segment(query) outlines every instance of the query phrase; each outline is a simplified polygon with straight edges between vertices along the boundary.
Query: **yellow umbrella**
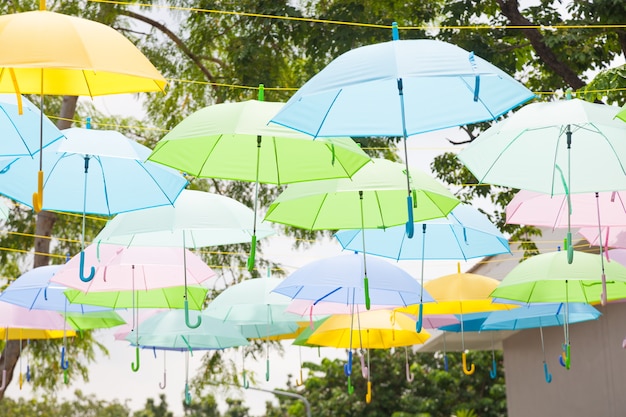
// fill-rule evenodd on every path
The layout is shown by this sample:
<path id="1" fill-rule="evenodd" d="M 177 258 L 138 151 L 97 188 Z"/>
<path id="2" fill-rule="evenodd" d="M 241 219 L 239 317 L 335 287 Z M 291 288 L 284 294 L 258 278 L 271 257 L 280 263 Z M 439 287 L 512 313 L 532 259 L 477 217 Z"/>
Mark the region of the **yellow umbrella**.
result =
<path id="1" fill-rule="evenodd" d="M 76 335 L 76 331 L 66 330 L 67 331 L 59 330 L 33 329 L 27 328 L 9 328 L 7 333 L 7 328 L 0 328 L 0 339 L 17 340 L 53 339 L 63 338 L 64 336 L 69 337 L 73 337 Z"/>
<path id="2" fill-rule="evenodd" d="M 125 93 L 163 91 L 167 82 L 159 72 L 132 42 L 111 27 L 97 22 L 45 10 L 45 0 L 40 0 L 40 10 L 0 16 L 0 93 L 16 92 L 21 113 L 21 94 L 40 94 L 41 108 L 43 118 L 43 95 L 95 96 Z M 33 205 L 36 212 L 42 208 L 43 185 L 42 156 L 40 151 L 40 167 L 38 177 L 38 190 L 33 196 Z"/>
<path id="3" fill-rule="evenodd" d="M 362 312 L 349 315 L 332 315 L 317 327 L 307 339 L 307 344 L 312 345 L 349 349 L 348 362 L 344 367 L 344 371 L 348 377 L 348 393 L 354 392 L 351 382 L 352 354 L 352 349 L 356 347 L 363 349 L 387 349 L 392 347 L 409 346 L 417 344 L 423 344 L 431 335 L 424 331 L 418 333 L 415 331 L 416 321 L 403 314 L 397 314 L 393 311 L 381 309 Z M 366 403 L 370 402 L 372 397 L 368 355 L 366 367 L 363 356 L 361 356 L 361 365 L 364 377 L 368 379 L 367 386 Z"/>
<path id="4" fill-rule="evenodd" d="M 424 289 L 435 299 L 435 303 L 424 304 L 424 315 L 466 314 L 499 310 L 508 310 L 518 306 L 506 304 L 494 303 L 489 294 L 499 285 L 500 281 L 481 275 L 469 273 L 461 273 L 459 264 L 456 274 L 447 275 L 424 283 Z M 471 375 L 476 371 L 473 362 L 468 370 L 463 335 L 463 321 L 461 317 L 461 336 L 463 348 L 462 358 L 464 374 Z M 418 313 L 419 305 L 412 305 L 395 310 L 397 311 L 414 315 Z"/>

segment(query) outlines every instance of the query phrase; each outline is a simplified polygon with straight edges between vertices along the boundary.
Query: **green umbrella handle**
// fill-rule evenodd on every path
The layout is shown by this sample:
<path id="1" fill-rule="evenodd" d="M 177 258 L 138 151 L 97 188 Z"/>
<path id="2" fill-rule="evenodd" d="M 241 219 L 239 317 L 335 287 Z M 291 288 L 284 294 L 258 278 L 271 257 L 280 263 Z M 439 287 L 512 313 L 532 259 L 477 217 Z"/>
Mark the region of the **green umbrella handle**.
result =
<path id="1" fill-rule="evenodd" d="M 413 205 L 413 201 L 412 196 L 410 193 L 407 197 L 408 219 L 407 223 L 406 224 L 406 234 L 408 238 L 412 238 L 414 233 L 414 226 Z"/>
<path id="2" fill-rule="evenodd" d="M 251 244 L 250 255 L 248 259 L 247 264 L 248 271 L 252 272 L 255 266 L 255 259 L 256 249 L 257 239 L 256 235 L 253 235 L 252 238 Z"/>
<path id="3" fill-rule="evenodd" d="M 421 303 L 419 304 L 418 313 L 418 318 L 416 324 L 416 332 L 419 333 L 422 331 L 423 323 L 423 303 Z"/>
<path id="4" fill-rule="evenodd" d="M 371 303 L 369 291 L 369 281 L 366 275 L 364 278 L 364 287 L 365 301 L 366 309 L 369 310 L 370 310 Z"/>
<path id="5" fill-rule="evenodd" d="M 65 369 L 63 372 L 64 384 L 69 384 L 69 376 L 68 369 Z"/>
<path id="6" fill-rule="evenodd" d="M 574 249 L 572 243 L 572 236 L 571 232 L 567 232 L 567 258 L 568 264 L 572 264 L 573 263 Z"/>
<path id="7" fill-rule="evenodd" d="M 351 380 L 351 376 L 348 376 L 347 380 L 348 386 L 348 392 L 351 396 L 354 392 L 354 386 L 352 384 Z"/>
<path id="8" fill-rule="evenodd" d="M 188 383 L 186 383 L 185 386 L 185 403 L 186 405 L 190 405 L 192 400 L 190 392 Z"/>
<path id="9" fill-rule="evenodd" d="M 140 366 L 140 355 L 139 348 L 140 347 L 136 346 L 136 357 L 135 361 L 131 363 L 131 368 L 133 372 L 137 372 L 139 370 Z"/>
<path id="10" fill-rule="evenodd" d="M 192 329 L 198 328 L 201 324 L 202 323 L 202 319 L 200 315 L 198 315 L 197 320 L 195 324 L 190 323 L 189 310 L 189 306 L 188 301 L 186 298 L 184 302 L 185 318 L 185 322 L 187 326 L 188 327 Z"/>

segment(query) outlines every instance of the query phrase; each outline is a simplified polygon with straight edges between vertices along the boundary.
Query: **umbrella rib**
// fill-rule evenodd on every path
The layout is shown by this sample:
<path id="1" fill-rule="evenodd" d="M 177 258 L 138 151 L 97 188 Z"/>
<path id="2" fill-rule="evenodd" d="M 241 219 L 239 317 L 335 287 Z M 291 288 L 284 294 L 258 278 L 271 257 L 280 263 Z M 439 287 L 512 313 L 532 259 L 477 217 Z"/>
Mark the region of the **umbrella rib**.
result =
<path id="1" fill-rule="evenodd" d="M 198 171 L 192 174 L 195 176 L 198 177 L 202 177 L 201 173 L 208 162 L 209 159 L 212 154 L 217 146 L 218 143 L 222 140 L 225 135 L 224 134 L 220 134 L 213 143 L 213 145 L 209 150 L 205 151 L 203 151 L 205 156 L 203 163 L 200 166 Z"/>

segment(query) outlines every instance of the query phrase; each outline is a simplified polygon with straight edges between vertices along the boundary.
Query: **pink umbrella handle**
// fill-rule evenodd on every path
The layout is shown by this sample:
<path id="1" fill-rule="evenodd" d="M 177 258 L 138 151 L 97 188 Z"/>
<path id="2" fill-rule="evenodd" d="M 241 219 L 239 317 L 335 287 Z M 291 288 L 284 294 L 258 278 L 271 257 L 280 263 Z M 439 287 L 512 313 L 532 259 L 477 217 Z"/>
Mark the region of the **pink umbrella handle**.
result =
<path id="1" fill-rule="evenodd" d="M 2 390 L 6 388 L 7 376 L 7 372 L 5 368 L 2 372 L 2 382 L 0 386 L 0 390 Z"/>

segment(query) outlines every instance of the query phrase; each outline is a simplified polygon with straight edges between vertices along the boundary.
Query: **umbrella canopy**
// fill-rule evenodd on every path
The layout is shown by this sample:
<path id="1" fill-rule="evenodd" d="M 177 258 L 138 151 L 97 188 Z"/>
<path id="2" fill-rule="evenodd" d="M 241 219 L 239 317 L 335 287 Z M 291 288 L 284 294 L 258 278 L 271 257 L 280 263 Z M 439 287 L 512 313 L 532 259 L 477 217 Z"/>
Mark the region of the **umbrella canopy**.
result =
<path id="1" fill-rule="evenodd" d="M 245 338 L 250 339 L 258 339 L 283 340 L 293 338 L 295 338 L 303 326 L 300 322 L 277 322 L 269 324 L 248 324 L 238 325 L 239 329 Z"/>
<path id="2" fill-rule="evenodd" d="M 616 115 L 616 117 L 626 122 L 626 107 L 623 107 Z"/>
<path id="3" fill-rule="evenodd" d="M 492 297 L 520 301 L 527 303 L 534 302 L 574 302 L 595 303 L 600 302 L 601 280 L 599 274 L 601 259 L 599 255 L 581 252 L 577 252 L 573 263 L 569 264 L 566 260 L 567 253 L 563 251 L 556 251 L 537 255 L 529 258 L 514 267 L 505 277 L 491 294 Z M 617 300 L 626 297 L 626 268 L 616 262 L 610 262 L 605 265 L 607 292 L 607 300 Z"/>
<path id="4" fill-rule="evenodd" d="M 431 336 L 426 332 L 415 333 L 415 321 L 403 314 L 397 314 L 388 310 L 375 310 L 352 315 L 333 315 L 317 326 L 307 339 L 307 344 L 312 345 L 351 349 L 357 348 L 368 349 L 388 349 L 393 347 L 408 346 L 424 343 Z"/>
<path id="5" fill-rule="evenodd" d="M 47 339 L 58 339 L 66 337 L 72 337 L 76 336 L 76 332 L 73 330 L 52 330 L 42 329 L 20 328 L 0 328 L 0 339 L 9 340 L 24 340 Z"/>
<path id="6" fill-rule="evenodd" d="M 510 224 L 523 224 L 556 228 L 563 228 L 568 227 L 568 197 L 564 195 L 552 195 L 525 190 L 520 190 L 506 207 L 506 222 Z M 571 227 L 600 226 L 626 226 L 626 192 L 613 191 L 613 192 L 571 194 L 570 198 L 572 209 L 569 221 Z"/>
<path id="7" fill-rule="evenodd" d="M 291 274 L 273 289 L 274 293 L 282 294 L 292 299 L 302 299 L 312 301 L 312 310 L 318 315 L 315 304 L 319 302 L 334 303 L 350 307 L 357 305 L 365 305 L 366 299 L 363 277 L 364 273 L 364 258 L 355 254 L 344 254 L 338 256 L 322 259 L 308 263 Z M 369 284 L 369 297 L 374 305 L 383 305 L 389 307 L 405 306 L 419 302 L 421 291 L 421 286 L 412 276 L 401 268 L 382 259 L 367 255 L 368 276 Z M 426 302 L 434 301 L 432 297 L 426 291 L 424 298 Z"/>
<path id="8" fill-rule="evenodd" d="M 57 330 L 64 330 L 67 326 L 62 315 L 55 311 L 39 310 L 32 310 L 12 304 L 4 302 L 0 302 L 0 328 L 19 329 Z"/>
<path id="9" fill-rule="evenodd" d="M 482 330 L 482 325 L 492 312 L 479 312 L 477 313 L 472 313 L 460 315 L 457 315 L 458 319 L 457 323 L 448 324 L 438 327 L 439 330 L 449 332 L 454 332 L 458 333 L 463 332 L 478 332 Z"/>
<path id="10" fill-rule="evenodd" d="M 269 207 L 265 220 L 311 230 L 357 229 L 366 228 L 384 228 L 406 223 L 408 218 L 406 207 L 401 201 L 406 192 L 405 165 L 382 159 L 372 159 L 371 163 L 367 164 L 350 179 L 342 179 L 308 182 L 289 185 Z M 410 175 L 411 190 L 415 195 L 415 205 L 411 211 L 415 221 L 422 221 L 446 216 L 459 202 L 448 189 L 424 172 L 411 168 Z"/>
<path id="11" fill-rule="evenodd" d="M 68 313 L 64 314 L 65 319 L 74 330 L 81 331 L 95 329 L 111 328 L 125 324 L 126 322 L 116 311 L 95 311 L 94 312 L 82 313 Z"/>
<path id="12" fill-rule="evenodd" d="M 219 320 L 195 311 L 190 312 L 192 319 L 196 320 L 198 315 L 204 315 L 199 327 L 191 329 L 185 325 L 184 310 L 171 310 L 157 313 L 141 322 L 131 333 L 126 336 L 126 340 L 134 343 L 138 340 L 139 345 L 144 346 L 181 349 L 224 349 L 230 347 L 249 345 L 249 343 L 236 326 L 224 323 Z"/>
<path id="13" fill-rule="evenodd" d="M 611 247 L 616 248 L 626 248 L 626 227 L 614 226 L 607 226 L 600 229 L 597 227 L 583 227 L 577 232 L 584 237 L 592 246 L 598 246 L 602 245 L 602 247 L 607 248 Z"/>
<path id="14" fill-rule="evenodd" d="M 153 289 L 182 286 L 184 282 L 184 274 L 194 285 L 199 285 L 216 275 L 214 271 L 204 263 L 201 258 L 184 248 L 164 247 L 124 247 L 112 245 L 102 245 L 92 244 L 85 249 L 86 261 L 95 265 L 96 271 L 93 279 L 87 283 L 76 279 L 77 271 L 80 266 L 80 260 L 78 256 L 74 256 L 56 272 L 50 281 L 77 289 L 85 293 L 94 292 L 129 291 L 145 291 Z"/>
<path id="15" fill-rule="evenodd" d="M 184 119 L 159 141 L 148 159 L 178 169 L 196 177 L 218 178 L 274 184 L 279 184 L 334 178 L 349 178 L 371 159 L 350 137 L 314 140 L 309 136 L 268 122 L 283 107 L 284 103 L 251 100 L 241 102 L 216 104 L 199 110 Z"/>
<path id="16" fill-rule="evenodd" d="M 35 268 L 23 274 L 10 284 L 0 295 L 0 301 L 2 301 L 24 307 L 30 310 L 48 310 L 69 313 L 81 313 L 94 312 L 108 310 L 108 308 L 83 304 L 71 304 L 64 293 L 69 287 L 51 281 L 52 277 L 62 268 L 62 265 L 49 265 Z"/>
<path id="17" fill-rule="evenodd" d="M 0 127 L 3 133 L 2 141 L 0 143 L 0 156 L 5 157 L 17 157 L 28 156 L 33 157 L 40 149 L 40 143 L 39 138 L 41 121 L 41 146 L 45 148 L 52 143 L 64 137 L 61 131 L 46 117 L 42 115 L 40 109 L 37 107 L 25 97 L 21 97 L 22 103 L 22 114 L 19 113 L 18 103 L 15 94 L 0 94 Z"/>
<path id="18" fill-rule="evenodd" d="M 558 326 L 564 325 L 565 321 L 565 303 L 531 303 L 515 309 L 507 311 L 495 311 L 490 313 L 484 321 L 481 327 L 482 330 L 517 330 L 541 327 Z M 599 319 L 601 315 L 600 311 L 588 304 L 584 303 L 569 303 L 568 307 L 568 323 L 573 323 Z"/>
<path id="19" fill-rule="evenodd" d="M 111 27 L 94 21 L 43 10 L 0 16 L 0 43 L 3 47 L 0 59 L 0 92 L 28 94 L 97 96 L 110 94 L 161 91 L 165 88 L 166 80 L 133 43 Z"/>
<path id="20" fill-rule="evenodd" d="M 120 214 L 111 219 L 94 239 L 95 242 L 127 246 L 166 246 L 194 248 L 248 242 L 252 237 L 254 213 L 250 208 L 234 199 L 221 195 L 195 190 L 186 190 L 182 191 L 172 206 L 165 206 Z M 268 223 L 261 223 L 257 229 L 257 238 L 266 237 L 276 233 Z"/>
<path id="21" fill-rule="evenodd" d="M 353 309 L 354 304 L 346 302 L 342 303 L 293 298 L 286 311 L 303 316 L 310 316 L 314 310 L 315 315 L 322 316 L 338 314 L 351 314 Z M 370 304 L 370 310 L 385 309 L 391 308 L 387 305 Z"/>
<path id="22" fill-rule="evenodd" d="M 367 243 L 367 253 L 399 260 L 463 260 L 505 253 L 511 253 L 507 238 L 488 219 L 484 214 L 467 204 L 459 204 L 444 218 L 438 218 L 415 224 L 415 229 L 422 232 L 422 236 L 416 236 L 411 239 L 407 238 L 404 227 L 396 226 L 384 229 L 342 230 L 336 233 L 335 237 L 344 249 L 363 252 L 363 234 Z"/>
<path id="23" fill-rule="evenodd" d="M 42 209 L 95 214 L 108 216 L 127 211 L 172 204 L 187 184 L 185 178 L 176 171 L 151 162 L 144 162 L 151 150 L 116 131 L 75 128 L 62 130 L 67 139 L 58 141 L 43 150 L 45 154 L 44 169 L 48 174 L 43 186 L 48 195 Z M 32 207 L 32 189 L 37 186 L 31 173 L 37 171 L 37 161 L 30 158 L 19 158 L 4 162 L 0 175 L 0 193 L 5 195 L 21 203 Z"/>
<path id="24" fill-rule="evenodd" d="M 263 325 L 283 322 L 296 323 L 302 320 L 300 316 L 285 312 L 291 300 L 286 296 L 272 291 L 283 281 L 277 278 L 265 277 L 245 280 L 227 288 L 210 302 L 205 310 L 204 314 L 233 324 L 242 325 L 254 324 Z"/>

